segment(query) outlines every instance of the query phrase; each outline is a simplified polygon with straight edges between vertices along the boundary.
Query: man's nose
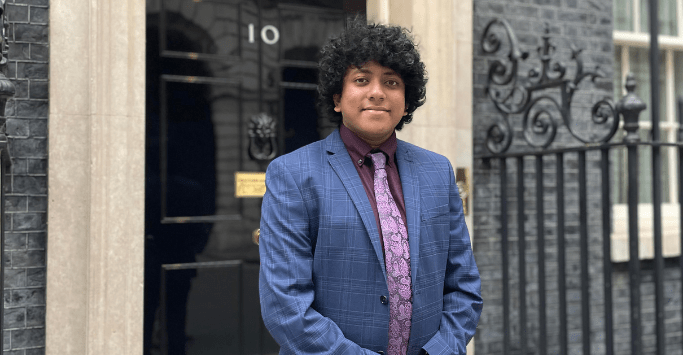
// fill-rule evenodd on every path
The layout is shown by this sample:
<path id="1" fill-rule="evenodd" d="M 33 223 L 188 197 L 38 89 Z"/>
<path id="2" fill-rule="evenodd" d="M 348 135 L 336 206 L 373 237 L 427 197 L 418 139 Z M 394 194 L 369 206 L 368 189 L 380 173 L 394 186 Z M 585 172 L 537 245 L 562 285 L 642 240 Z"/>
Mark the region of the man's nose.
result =
<path id="1" fill-rule="evenodd" d="M 386 96 L 383 85 L 382 84 L 380 80 L 372 80 L 369 86 L 369 90 L 368 95 L 371 100 L 375 99 L 379 100 L 383 100 Z"/>

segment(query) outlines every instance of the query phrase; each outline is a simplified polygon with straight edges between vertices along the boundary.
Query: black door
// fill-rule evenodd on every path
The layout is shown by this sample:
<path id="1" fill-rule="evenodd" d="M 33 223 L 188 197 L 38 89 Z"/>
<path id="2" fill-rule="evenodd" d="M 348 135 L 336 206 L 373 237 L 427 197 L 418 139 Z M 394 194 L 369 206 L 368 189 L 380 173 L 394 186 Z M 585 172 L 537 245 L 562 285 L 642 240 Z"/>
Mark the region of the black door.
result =
<path id="1" fill-rule="evenodd" d="M 145 354 L 277 354 L 278 347 L 265 329 L 261 320 L 258 296 L 259 247 L 253 242 L 253 233 L 259 226 L 264 170 L 273 158 L 325 137 L 334 127 L 320 119 L 315 109 L 317 53 L 325 39 L 343 29 L 348 18 L 365 13 L 365 0 L 309 0 L 287 1 L 247 0 L 147 0 L 147 122 L 146 187 Z"/>

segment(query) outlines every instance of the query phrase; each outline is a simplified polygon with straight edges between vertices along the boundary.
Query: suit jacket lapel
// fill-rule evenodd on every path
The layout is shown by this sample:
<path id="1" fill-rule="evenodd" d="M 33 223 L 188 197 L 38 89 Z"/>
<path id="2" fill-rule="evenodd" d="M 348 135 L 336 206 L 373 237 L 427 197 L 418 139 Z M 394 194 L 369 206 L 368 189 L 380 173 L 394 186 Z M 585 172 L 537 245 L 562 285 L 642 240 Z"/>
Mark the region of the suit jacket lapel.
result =
<path id="1" fill-rule="evenodd" d="M 420 231 L 421 217 L 420 213 L 421 209 L 420 202 L 420 184 L 417 163 L 413 161 L 414 157 L 409 145 L 405 142 L 398 140 L 396 156 L 398 169 L 400 177 L 403 192 L 406 211 L 407 227 L 411 261 L 411 274 L 413 287 L 416 288 L 416 279 L 418 266 L 420 239 Z"/>
<path id="2" fill-rule="evenodd" d="M 384 275 L 386 280 L 386 272 L 382 246 L 377 228 L 375 217 L 363 185 L 356 169 L 337 130 L 326 138 L 326 148 L 329 155 L 328 160 L 335 172 L 341 180 L 351 199 L 360 214 L 365 227 L 370 238 Z"/>

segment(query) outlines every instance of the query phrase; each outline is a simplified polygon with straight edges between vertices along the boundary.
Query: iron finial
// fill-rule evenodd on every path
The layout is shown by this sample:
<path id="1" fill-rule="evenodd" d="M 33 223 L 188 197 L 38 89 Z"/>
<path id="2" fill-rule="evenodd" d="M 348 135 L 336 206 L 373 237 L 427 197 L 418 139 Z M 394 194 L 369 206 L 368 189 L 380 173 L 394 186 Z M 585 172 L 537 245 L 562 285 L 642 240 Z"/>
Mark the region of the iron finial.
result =
<path id="1" fill-rule="evenodd" d="M 636 82 L 634 74 L 630 72 L 627 75 L 625 81 L 625 87 L 628 93 L 616 104 L 616 111 L 622 115 L 624 122 L 623 127 L 626 132 L 626 134 L 623 141 L 629 143 L 638 142 L 640 139 L 637 132 L 639 128 L 639 116 L 641 112 L 646 109 L 647 105 L 635 94 Z"/>

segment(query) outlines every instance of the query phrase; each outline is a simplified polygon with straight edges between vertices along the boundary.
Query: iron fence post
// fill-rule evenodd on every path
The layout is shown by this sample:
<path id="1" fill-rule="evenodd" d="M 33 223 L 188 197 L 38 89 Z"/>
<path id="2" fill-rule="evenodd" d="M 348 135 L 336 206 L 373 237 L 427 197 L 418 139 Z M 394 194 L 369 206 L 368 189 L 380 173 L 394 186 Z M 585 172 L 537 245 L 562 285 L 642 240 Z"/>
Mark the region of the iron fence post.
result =
<path id="1" fill-rule="evenodd" d="M 546 291 L 545 287 L 546 283 L 545 255 L 544 210 L 544 192 L 543 155 L 537 155 L 535 161 L 535 170 L 537 183 L 536 192 L 537 234 L 537 268 L 538 272 L 537 279 L 539 291 L 539 331 L 538 348 L 540 353 L 547 353 L 547 347 L 546 296 Z"/>
<path id="2" fill-rule="evenodd" d="M 527 336 L 527 294 L 526 259 L 525 220 L 524 181 L 524 158 L 519 156 L 516 160 L 517 164 L 517 176 L 516 180 L 517 186 L 516 190 L 517 200 L 517 217 L 518 257 L 518 261 L 519 283 L 518 287 L 519 295 L 519 321 L 520 333 L 519 337 L 520 343 L 520 354 L 527 354 L 528 337 Z"/>
<path id="3" fill-rule="evenodd" d="M 586 152 L 581 150 L 578 154 L 578 172 L 579 194 L 578 198 L 579 202 L 579 217 L 580 249 L 581 300 L 582 336 L 582 346 L 584 355 L 589 355 L 591 351 L 590 300 L 589 249 L 588 218 L 587 210 L 588 206 L 587 191 L 587 187 Z"/>
<path id="4" fill-rule="evenodd" d="M 567 355 L 568 351 L 568 336 L 567 313 L 567 300 L 566 279 L 565 272 L 566 268 L 565 243 L 565 229 L 566 225 L 565 220 L 565 202 L 564 153 L 556 153 L 556 181 L 557 234 L 558 270 L 559 313 L 559 331 L 560 355 Z"/>
<path id="5" fill-rule="evenodd" d="M 506 159 L 502 157 L 499 161 L 500 167 L 500 185 L 501 203 L 500 207 L 501 221 L 501 242 L 502 264 L 502 278 L 503 288 L 502 292 L 503 310 L 503 355 L 509 355 L 510 351 L 510 306 L 509 302 L 510 298 L 509 284 L 508 233 L 508 223 L 507 174 Z"/>
<path id="6" fill-rule="evenodd" d="M 612 267 L 611 240 L 612 202 L 610 199 L 610 165 L 609 148 L 601 148 L 601 158 L 602 220 L 602 224 L 603 264 L 604 284 L 603 282 L 604 296 L 604 306 L 605 312 L 604 316 L 605 322 L 605 339 L 606 355 L 613 355 L 614 342 L 613 309 L 612 275 L 613 273 Z"/>
<path id="7" fill-rule="evenodd" d="M 652 145 L 652 191 L 654 260 L 655 265 L 654 276 L 655 285 L 656 348 L 656 354 L 665 355 L 665 341 L 663 279 L 664 263 L 662 252 L 662 210 L 661 153 L 660 146 Z M 651 108 L 650 106 L 652 125 L 652 142 L 656 143 L 660 141 L 659 125 L 660 121 L 659 105 L 660 93 L 659 80 L 660 52 L 658 46 L 658 0 L 648 1 L 649 9 L 650 52 L 649 54 L 650 74 Z"/>
<path id="8" fill-rule="evenodd" d="M 636 85 L 633 73 L 628 73 L 625 86 L 628 92 L 616 105 L 616 110 L 624 119 L 623 129 L 627 132 L 623 140 L 627 144 L 628 156 L 628 215 L 629 249 L 630 297 L 631 333 L 631 342 L 632 354 L 641 354 L 642 345 L 641 338 L 640 274 L 638 220 L 638 192 L 639 188 L 638 181 L 638 157 L 637 144 L 640 140 L 638 133 L 640 112 L 646 109 L 646 105 L 634 92 Z"/>

